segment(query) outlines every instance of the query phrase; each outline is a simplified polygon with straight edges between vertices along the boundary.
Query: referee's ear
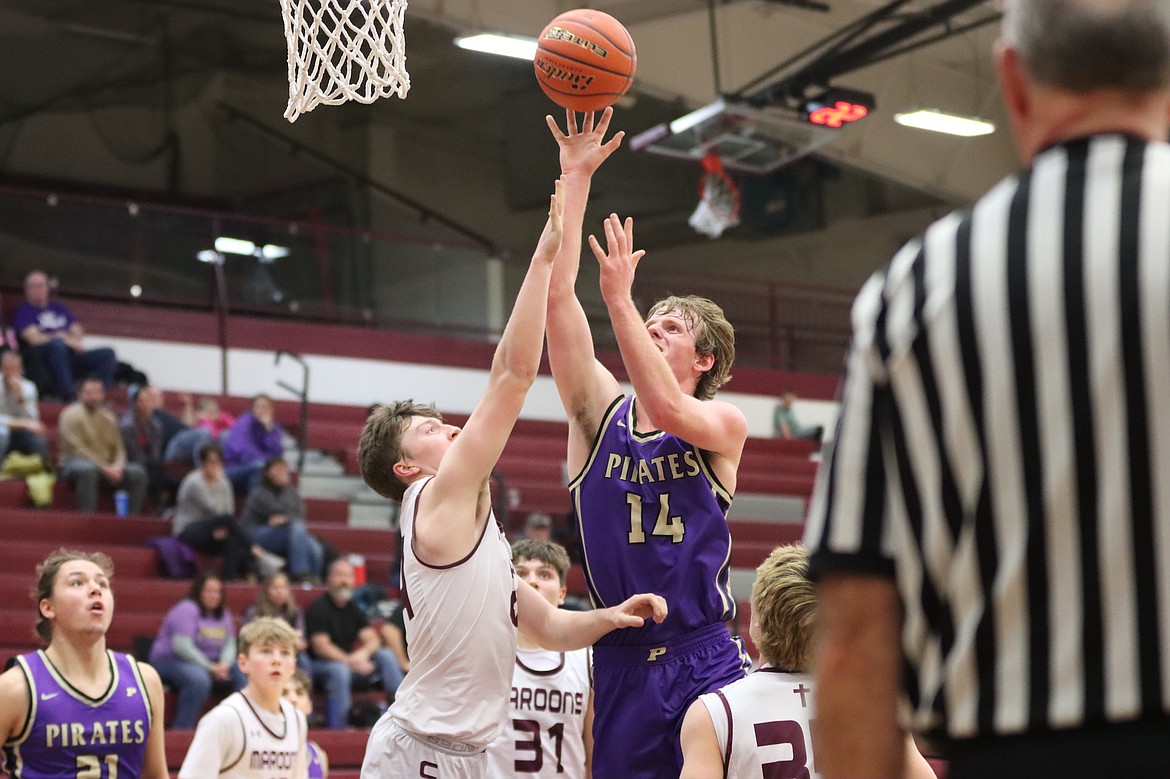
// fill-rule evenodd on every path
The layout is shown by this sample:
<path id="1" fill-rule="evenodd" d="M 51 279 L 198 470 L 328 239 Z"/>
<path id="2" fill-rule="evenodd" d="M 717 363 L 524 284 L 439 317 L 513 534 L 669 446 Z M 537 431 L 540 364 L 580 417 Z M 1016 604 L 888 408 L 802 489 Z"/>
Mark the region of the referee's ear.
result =
<path id="1" fill-rule="evenodd" d="M 1027 150 L 1023 131 L 1027 126 L 1033 111 L 1031 88 L 1031 84 L 1017 50 L 1002 40 L 996 43 L 994 57 L 997 76 L 1000 83 L 1004 104 L 1011 120 L 1023 155 L 1029 158 L 1032 152 Z"/>

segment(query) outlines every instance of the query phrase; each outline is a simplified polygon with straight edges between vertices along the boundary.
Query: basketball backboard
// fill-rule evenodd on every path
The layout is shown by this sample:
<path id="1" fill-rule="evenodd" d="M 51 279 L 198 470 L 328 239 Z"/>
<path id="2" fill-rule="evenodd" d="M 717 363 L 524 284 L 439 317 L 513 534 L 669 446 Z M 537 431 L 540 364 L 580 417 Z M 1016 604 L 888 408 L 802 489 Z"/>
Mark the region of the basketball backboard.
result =
<path id="1" fill-rule="evenodd" d="M 748 105 L 719 100 L 674 121 L 658 125 L 635 136 L 630 142 L 631 149 L 645 151 L 654 154 L 698 161 L 711 153 L 718 154 L 725 168 L 746 173 L 767 174 L 813 152 L 840 136 L 843 130 L 815 125 L 797 118 L 792 112 L 782 108 L 754 108 Z"/>

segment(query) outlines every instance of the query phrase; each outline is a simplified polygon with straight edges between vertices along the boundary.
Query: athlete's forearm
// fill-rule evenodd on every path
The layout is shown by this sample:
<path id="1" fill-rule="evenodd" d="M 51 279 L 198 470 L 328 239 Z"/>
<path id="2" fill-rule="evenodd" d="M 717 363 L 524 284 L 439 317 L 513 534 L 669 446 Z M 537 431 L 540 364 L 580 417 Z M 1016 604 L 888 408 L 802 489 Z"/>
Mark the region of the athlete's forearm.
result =
<path id="1" fill-rule="evenodd" d="M 677 410 L 680 402 L 684 397 L 666 360 L 656 347 L 640 315 L 629 295 L 618 299 L 605 301 L 622 358 L 639 403 L 659 426 L 667 424 L 670 418 Z"/>
<path id="2" fill-rule="evenodd" d="M 493 362 L 492 374 L 496 376 L 507 375 L 519 379 L 525 389 L 533 383 L 539 371 L 540 359 L 543 348 L 548 286 L 552 270 L 547 263 L 534 259 L 518 294 L 513 310 L 497 348 Z"/>
<path id="3" fill-rule="evenodd" d="M 562 173 L 562 193 L 565 198 L 563 220 L 564 230 L 560 249 L 556 257 L 553 275 L 550 286 L 550 300 L 554 305 L 561 300 L 575 296 L 575 285 L 579 271 L 584 224 L 584 218 L 591 186 L 591 176 L 581 172 Z"/>
<path id="4" fill-rule="evenodd" d="M 897 594 L 892 582 L 869 577 L 834 575 L 828 577 L 818 586 L 820 633 L 815 673 L 818 680 L 816 695 L 819 747 L 816 755 L 819 772 L 827 779 L 846 779 L 859 776 L 894 779 L 902 774 L 905 758 L 904 735 L 896 720 L 900 662 L 898 644 L 899 622 Z"/>

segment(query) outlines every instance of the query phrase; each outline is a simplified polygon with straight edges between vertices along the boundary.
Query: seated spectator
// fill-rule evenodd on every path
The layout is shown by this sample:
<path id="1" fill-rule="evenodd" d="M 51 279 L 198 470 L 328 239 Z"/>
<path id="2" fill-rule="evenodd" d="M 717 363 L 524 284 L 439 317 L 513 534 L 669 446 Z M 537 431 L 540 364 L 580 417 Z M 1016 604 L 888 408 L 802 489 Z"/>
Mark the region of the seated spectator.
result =
<path id="1" fill-rule="evenodd" d="M 525 524 L 522 538 L 529 540 L 550 541 L 552 532 L 551 530 L 552 524 L 551 518 L 547 513 L 541 512 L 531 512 L 527 518 Z"/>
<path id="2" fill-rule="evenodd" d="M 65 408 L 58 419 L 60 478 L 74 486 L 78 511 L 92 514 L 96 509 L 99 485 L 127 491 L 129 514 L 140 514 L 147 486 L 147 473 L 140 464 L 127 462 L 123 441 L 113 414 L 103 407 L 105 391 L 101 378 L 89 377 L 80 384 L 79 399 Z"/>
<path id="3" fill-rule="evenodd" d="M 38 394 L 34 383 L 24 377 L 22 360 L 18 352 L 8 350 L 0 353 L 0 377 L 4 385 L 0 389 L 0 461 L 10 450 L 28 455 L 39 455 L 47 462 L 47 443 L 45 428 L 39 417 Z"/>
<path id="4" fill-rule="evenodd" d="M 221 410 L 216 399 L 210 396 L 205 396 L 200 398 L 197 404 L 196 419 L 194 426 L 208 430 L 215 439 L 220 439 L 228 432 L 235 423 L 235 418 L 226 412 Z M 183 400 L 185 408 L 191 401 L 191 395 L 184 393 Z"/>
<path id="5" fill-rule="evenodd" d="M 107 390 L 112 383 L 118 360 L 110 347 L 87 350 L 83 347 L 84 329 L 65 304 L 51 299 L 48 277 L 41 270 L 28 273 L 24 283 L 25 299 L 13 316 L 13 325 L 22 343 L 22 349 L 29 374 L 44 395 L 52 394 L 67 402 L 74 401 L 74 376 L 95 375 Z"/>
<path id="6" fill-rule="evenodd" d="M 245 494 L 257 483 L 266 460 L 283 454 L 283 429 L 275 419 L 273 401 L 268 395 L 260 394 L 253 399 L 250 410 L 239 417 L 224 439 L 224 455 L 225 469 L 237 493 Z"/>
<path id="7" fill-rule="evenodd" d="M 322 544 L 308 532 L 305 520 L 305 507 L 299 491 L 292 485 L 289 466 L 283 457 L 277 456 L 266 461 L 261 479 L 249 492 L 242 511 L 241 522 L 250 535 L 253 542 L 269 552 L 286 557 L 288 573 L 296 580 L 319 583 L 323 569 L 324 551 Z"/>
<path id="8" fill-rule="evenodd" d="M 820 442 L 823 435 L 823 426 L 807 427 L 800 423 L 792 407 L 797 395 L 792 389 L 786 389 L 783 394 L 774 412 L 774 435 L 779 438 L 790 439 L 808 439 Z"/>
<path id="9" fill-rule="evenodd" d="M 308 669 L 307 643 L 304 631 L 304 614 L 292 596 L 289 577 L 281 571 L 276 571 L 261 581 L 256 600 L 245 608 L 240 621 L 241 628 L 258 617 L 270 617 L 282 619 L 294 628 L 298 636 L 297 645 L 297 665 Z"/>
<path id="10" fill-rule="evenodd" d="M 172 534 L 196 551 L 223 556 L 222 575 L 225 580 L 238 580 L 252 569 L 252 557 L 259 551 L 253 547 L 250 537 L 234 516 L 234 494 L 224 473 L 222 455 L 217 443 L 204 444 L 199 453 L 201 466 L 189 473 L 181 482 L 172 519 Z"/>
<path id="11" fill-rule="evenodd" d="M 388 699 L 392 698 L 405 675 L 394 654 L 385 647 L 366 615 L 352 600 L 354 588 L 354 570 L 347 560 L 339 558 L 330 565 L 326 578 L 327 592 L 308 606 L 305 617 L 306 631 L 308 636 L 311 673 L 314 684 L 324 689 L 326 697 L 326 726 L 330 728 L 346 728 L 351 701 L 351 688 L 355 681 L 367 685 L 380 684 Z"/>
<path id="12" fill-rule="evenodd" d="M 142 464 L 148 475 L 148 491 L 157 506 L 168 505 L 172 500 L 181 479 L 168 468 L 168 463 L 177 463 L 188 469 L 198 464 L 197 452 L 201 446 L 211 440 L 211 434 L 206 429 L 190 427 L 194 419 L 194 410 L 190 408 L 190 419 L 180 419 L 164 409 L 164 393 L 156 387 L 146 385 L 133 388 L 130 393 L 131 405 L 118 421 L 128 461 Z"/>
<path id="13" fill-rule="evenodd" d="M 172 727 L 179 729 L 193 728 L 206 701 L 214 690 L 225 694 L 241 690 L 246 682 L 236 660 L 236 628 L 230 609 L 225 605 L 224 584 L 218 576 L 210 572 L 203 572 L 194 579 L 187 597 L 169 610 L 151 649 L 149 661 L 162 679 L 176 694 L 175 712 Z"/>

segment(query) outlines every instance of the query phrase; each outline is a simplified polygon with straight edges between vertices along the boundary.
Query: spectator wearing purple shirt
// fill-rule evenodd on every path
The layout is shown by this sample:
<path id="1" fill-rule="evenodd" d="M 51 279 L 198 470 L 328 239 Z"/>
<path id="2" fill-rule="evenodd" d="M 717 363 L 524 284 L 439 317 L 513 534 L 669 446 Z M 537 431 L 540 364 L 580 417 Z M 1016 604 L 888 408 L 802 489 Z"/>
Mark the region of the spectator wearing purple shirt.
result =
<path id="1" fill-rule="evenodd" d="M 25 300 L 14 313 L 13 325 L 20 339 L 28 373 L 44 394 L 53 394 L 68 402 L 75 400 L 74 376 L 98 375 L 108 390 L 112 382 L 117 363 L 116 354 L 109 348 L 86 350 L 83 345 L 84 330 L 67 306 L 58 301 L 50 300 L 50 289 L 47 275 L 40 271 L 32 271 L 26 277 L 24 283 Z"/>
<path id="2" fill-rule="evenodd" d="M 258 394 L 252 401 L 251 410 L 241 415 L 227 434 L 223 444 L 225 471 L 236 493 L 246 494 L 258 481 L 268 458 L 283 456 L 283 429 L 274 418 L 274 403 L 267 394 Z"/>
<path id="3" fill-rule="evenodd" d="M 173 728 L 189 729 L 194 727 L 204 704 L 214 688 L 226 693 L 242 690 L 246 682 L 236 663 L 236 636 L 234 620 L 224 601 L 224 583 L 213 572 L 203 572 L 195 578 L 187 597 L 171 608 L 166 616 L 150 652 L 150 661 L 164 682 L 173 688 L 177 697 Z"/>

